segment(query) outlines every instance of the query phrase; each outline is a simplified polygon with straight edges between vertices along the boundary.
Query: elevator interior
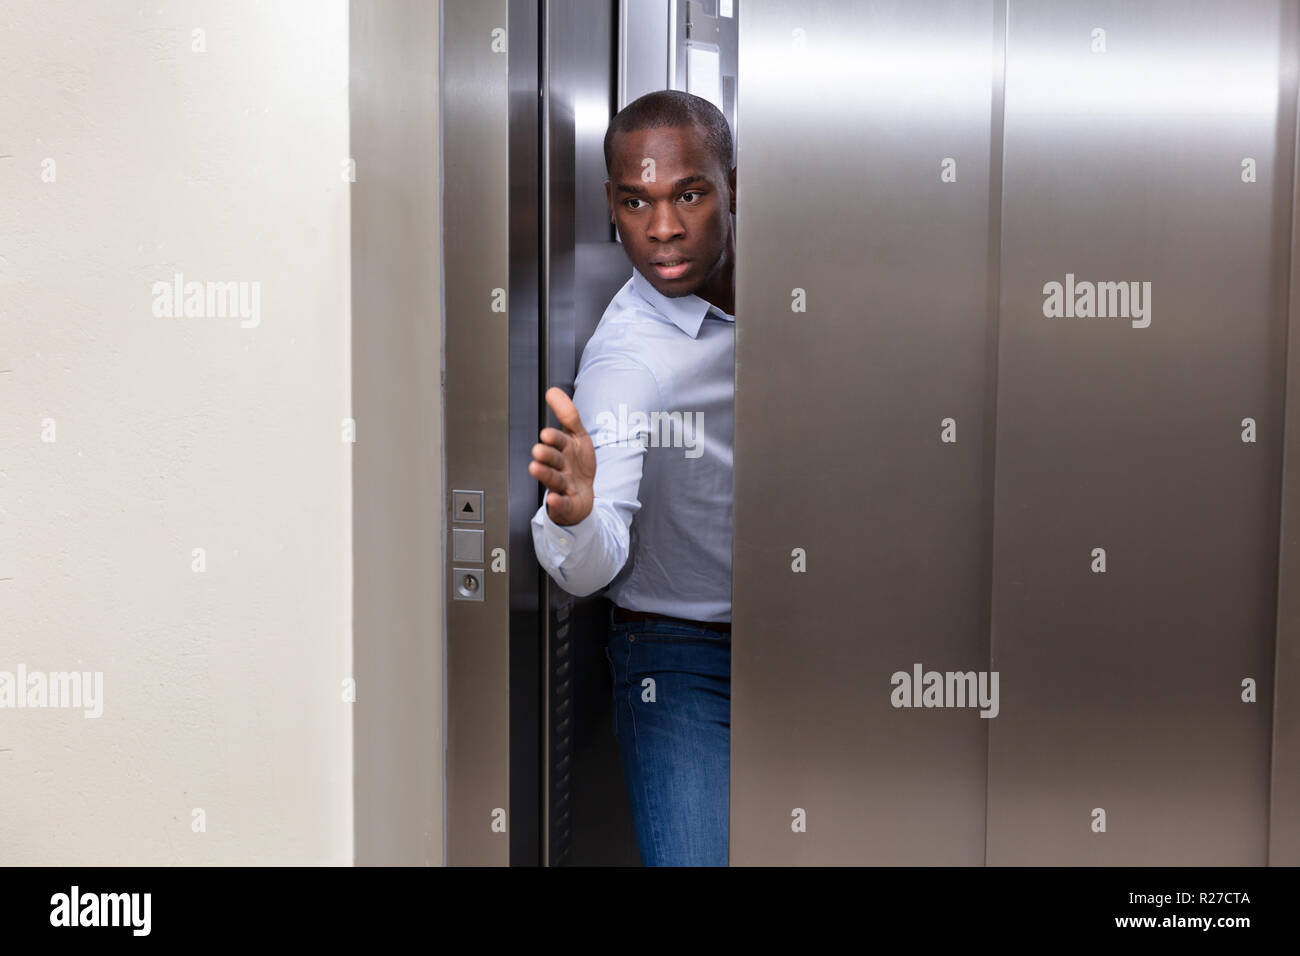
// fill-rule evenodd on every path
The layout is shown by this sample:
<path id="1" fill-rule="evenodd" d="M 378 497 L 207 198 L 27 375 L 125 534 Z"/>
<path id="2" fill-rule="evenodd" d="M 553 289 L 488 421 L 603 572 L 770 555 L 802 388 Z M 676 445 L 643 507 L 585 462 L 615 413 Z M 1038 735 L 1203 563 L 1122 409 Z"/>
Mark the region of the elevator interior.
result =
<path id="1" fill-rule="evenodd" d="M 542 493 L 526 471 L 551 384 L 570 391 L 583 345 L 631 268 L 608 221 L 602 139 L 612 113 L 647 90 L 680 87 L 715 100 L 732 122 L 738 145 L 735 509 L 733 604 L 731 860 L 733 864 L 1297 864 L 1300 854 L 1300 327 L 1295 281 L 1297 2 L 1102 2 L 763 0 L 442 0 L 447 656 L 447 861 L 454 864 L 575 865 L 637 863 L 610 711 L 603 598 L 567 596 L 535 564 L 529 522 Z M 998 707 L 900 705 L 897 690 L 914 673 L 998 675 Z"/>

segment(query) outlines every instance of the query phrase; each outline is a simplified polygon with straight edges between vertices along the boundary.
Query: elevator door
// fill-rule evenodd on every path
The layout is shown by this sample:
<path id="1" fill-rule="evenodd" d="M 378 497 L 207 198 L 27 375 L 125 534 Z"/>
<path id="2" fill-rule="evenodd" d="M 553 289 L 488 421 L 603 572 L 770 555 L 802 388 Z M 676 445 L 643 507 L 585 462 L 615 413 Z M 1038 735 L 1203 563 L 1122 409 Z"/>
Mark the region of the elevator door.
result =
<path id="1" fill-rule="evenodd" d="M 731 857 L 732 864 L 1265 864 L 1270 816 L 1294 819 L 1292 807 L 1268 805 L 1275 657 L 1296 657 L 1297 625 L 1278 618 L 1282 488 L 1300 485 L 1300 461 L 1282 459 L 1288 336 L 1300 336 L 1290 290 L 1296 99 L 1295 2 L 873 2 L 772 0 L 747 6 L 740 19 Z M 1271 759 L 1294 779 L 1294 733 Z M 1293 666 L 1278 691 L 1295 695 Z"/>
<path id="2" fill-rule="evenodd" d="M 1294 128 L 1295 8 L 1291 3 L 1011 3 L 1007 35 L 1001 304 L 993 555 L 992 668 L 1000 672 L 1005 706 L 990 726 L 988 860 L 990 864 L 1261 865 L 1267 862 L 1268 802 Z M 1062 285 L 1062 316 L 1043 292 L 1053 281 Z"/>
<path id="3" fill-rule="evenodd" d="M 984 800 L 988 721 L 967 709 L 892 708 L 890 675 L 915 668 L 978 672 L 987 662 L 991 297 L 989 266 L 996 248 L 991 209 L 993 86 L 990 67 L 1001 59 L 992 3 L 883 4 L 764 2 L 745 6 L 740 19 L 737 319 L 731 825 L 732 863 L 976 864 L 984 858 Z"/>

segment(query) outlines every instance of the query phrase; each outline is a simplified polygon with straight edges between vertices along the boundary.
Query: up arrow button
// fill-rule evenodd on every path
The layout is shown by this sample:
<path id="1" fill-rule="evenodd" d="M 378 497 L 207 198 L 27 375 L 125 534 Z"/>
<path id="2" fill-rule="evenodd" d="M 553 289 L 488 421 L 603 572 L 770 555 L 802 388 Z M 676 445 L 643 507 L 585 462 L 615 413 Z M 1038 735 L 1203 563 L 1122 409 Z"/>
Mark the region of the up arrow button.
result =
<path id="1" fill-rule="evenodd" d="M 453 521 L 465 523 L 483 523 L 483 491 L 453 490 Z"/>

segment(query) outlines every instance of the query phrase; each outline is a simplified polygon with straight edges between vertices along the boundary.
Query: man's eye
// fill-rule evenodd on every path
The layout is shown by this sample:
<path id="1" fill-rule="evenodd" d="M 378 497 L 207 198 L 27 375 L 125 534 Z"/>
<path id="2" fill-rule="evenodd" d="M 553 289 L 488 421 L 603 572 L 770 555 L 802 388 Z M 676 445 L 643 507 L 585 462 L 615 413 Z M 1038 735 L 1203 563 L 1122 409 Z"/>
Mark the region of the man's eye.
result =
<path id="1" fill-rule="evenodd" d="M 639 203 L 644 201 L 637 198 L 631 198 L 625 201 L 624 205 L 630 208 L 634 209 L 639 207 L 630 206 L 629 203 Z"/>
<path id="2" fill-rule="evenodd" d="M 683 199 L 687 197 L 698 197 L 702 195 L 701 193 L 692 191 L 681 194 Z"/>

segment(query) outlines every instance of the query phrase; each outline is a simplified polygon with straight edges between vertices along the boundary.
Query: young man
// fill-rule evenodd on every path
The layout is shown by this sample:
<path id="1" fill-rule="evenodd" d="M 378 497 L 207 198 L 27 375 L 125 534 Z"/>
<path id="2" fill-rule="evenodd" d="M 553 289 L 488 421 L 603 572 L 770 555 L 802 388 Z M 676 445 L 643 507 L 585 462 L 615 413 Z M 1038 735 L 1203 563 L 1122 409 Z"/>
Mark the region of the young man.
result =
<path id="1" fill-rule="evenodd" d="M 538 560 L 564 590 L 581 597 L 607 586 L 612 608 L 607 652 L 614 684 L 616 730 L 641 858 L 646 865 L 719 865 L 728 863 L 732 461 L 734 381 L 734 238 L 735 184 L 731 133 L 721 112 L 701 97 L 663 90 L 638 98 L 614 117 L 605 136 L 609 213 L 634 269 L 632 277 L 614 297 L 583 353 L 572 399 L 552 386 L 545 396 L 563 429 L 543 428 L 528 470 L 547 490 L 531 525 Z"/>

